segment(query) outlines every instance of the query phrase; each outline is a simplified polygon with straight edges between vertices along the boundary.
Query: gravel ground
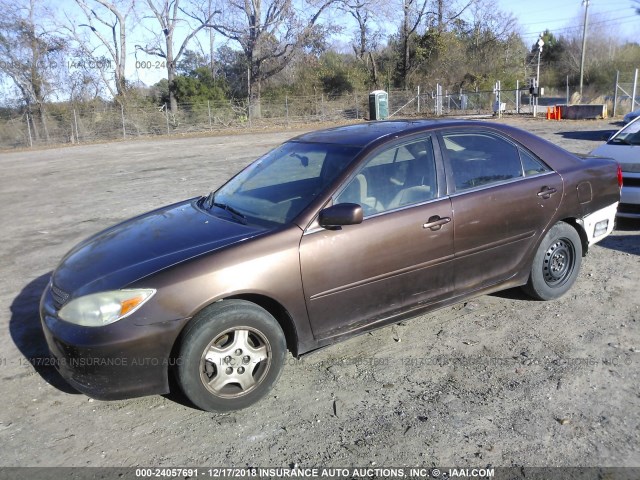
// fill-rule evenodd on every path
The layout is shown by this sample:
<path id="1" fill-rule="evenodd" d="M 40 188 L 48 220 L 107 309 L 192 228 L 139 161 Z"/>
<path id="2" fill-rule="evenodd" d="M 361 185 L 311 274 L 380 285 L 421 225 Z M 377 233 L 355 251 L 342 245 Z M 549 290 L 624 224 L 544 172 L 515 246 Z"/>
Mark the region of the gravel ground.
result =
<path id="1" fill-rule="evenodd" d="M 116 222 L 161 205 L 207 192 L 264 151 L 300 132 L 288 131 L 219 137 L 155 139 L 0 154 L 2 241 L 0 291 L 0 370 L 4 405 L 0 412 L 0 466 L 342 466 L 514 466 L 640 466 L 640 302 L 636 294 L 640 283 L 640 222 L 620 222 L 615 233 L 589 252 L 575 287 L 562 299 L 548 303 L 531 301 L 515 290 L 486 296 L 366 334 L 296 360 L 291 357 L 273 393 L 255 407 L 232 414 L 212 414 L 192 409 L 178 396 L 155 396 L 116 402 L 95 401 L 72 391 L 52 368 L 28 361 L 48 355 L 37 316 L 38 298 L 59 258 L 79 240 Z M 587 153 L 619 126 L 610 120 L 554 122 L 530 119 L 503 119 L 576 152 Z"/>

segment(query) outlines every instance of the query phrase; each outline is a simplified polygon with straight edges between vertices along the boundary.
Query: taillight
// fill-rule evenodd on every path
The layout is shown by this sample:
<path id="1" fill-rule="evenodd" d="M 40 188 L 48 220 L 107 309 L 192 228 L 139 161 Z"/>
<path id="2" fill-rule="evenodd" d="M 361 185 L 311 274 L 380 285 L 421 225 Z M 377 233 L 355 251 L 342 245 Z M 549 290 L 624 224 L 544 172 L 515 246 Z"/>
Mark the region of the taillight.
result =
<path id="1" fill-rule="evenodd" d="M 619 188 L 622 188 L 623 184 L 623 177 L 622 170 L 620 165 L 618 165 L 617 172 L 617 177 Z"/>

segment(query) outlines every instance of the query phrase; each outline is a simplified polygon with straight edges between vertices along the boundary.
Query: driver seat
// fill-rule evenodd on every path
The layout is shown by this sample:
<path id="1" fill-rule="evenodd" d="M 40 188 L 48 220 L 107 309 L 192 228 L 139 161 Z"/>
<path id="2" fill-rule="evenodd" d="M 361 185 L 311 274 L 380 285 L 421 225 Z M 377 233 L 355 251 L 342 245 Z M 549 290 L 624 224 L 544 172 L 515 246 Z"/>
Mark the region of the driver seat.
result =
<path id="1" fill-rule="evenodd" d="M 355 177 L 349 184 L 339 197 L 339 203 L 353 203 L 372 208 L 372 209 L 376 209 L 377 202 L 376 198 L 368 195 L 368 186 L 366 178 L 364 174 L 360 173 L 355 176 Z"/>

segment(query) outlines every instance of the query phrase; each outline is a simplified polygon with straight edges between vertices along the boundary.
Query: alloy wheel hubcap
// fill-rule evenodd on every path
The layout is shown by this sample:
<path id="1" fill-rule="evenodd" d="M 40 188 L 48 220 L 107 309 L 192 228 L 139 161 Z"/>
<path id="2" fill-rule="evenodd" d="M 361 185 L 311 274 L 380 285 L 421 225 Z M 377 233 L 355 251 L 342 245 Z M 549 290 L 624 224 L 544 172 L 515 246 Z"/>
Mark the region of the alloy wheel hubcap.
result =
<path id="1" fill-rule="evenodd" d="M 200 366 L 200 377 L 203 384 L 210 392 L 219 397 L 233 398 L 245 395 L 257 387 L 265 377 L 270 367 L 271 361 L 271 350 L 269 342 L 261 332 L 249 327 L 239 327 L 224 331 L 208 344 L 201 357 Z"/>

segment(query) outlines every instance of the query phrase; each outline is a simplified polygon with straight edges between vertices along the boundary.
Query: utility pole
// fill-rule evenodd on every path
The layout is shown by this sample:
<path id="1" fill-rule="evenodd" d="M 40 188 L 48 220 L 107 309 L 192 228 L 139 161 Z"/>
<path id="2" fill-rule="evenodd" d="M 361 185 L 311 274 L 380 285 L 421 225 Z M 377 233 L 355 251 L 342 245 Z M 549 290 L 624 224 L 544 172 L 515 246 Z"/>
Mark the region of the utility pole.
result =
<path id="1" fill-rule="evenodd" d="M 587 36 L 588 16 L 588 9 L 590 0 L 583 0 L 582 3 L 585 7 L 584 19 L 583 26 L 583 33 L 582 52 L 581 56 L 580 79 L 579 91 L 581 98 L 583 93 L 583 84 L 584 66 L 586 47 Z"/>

